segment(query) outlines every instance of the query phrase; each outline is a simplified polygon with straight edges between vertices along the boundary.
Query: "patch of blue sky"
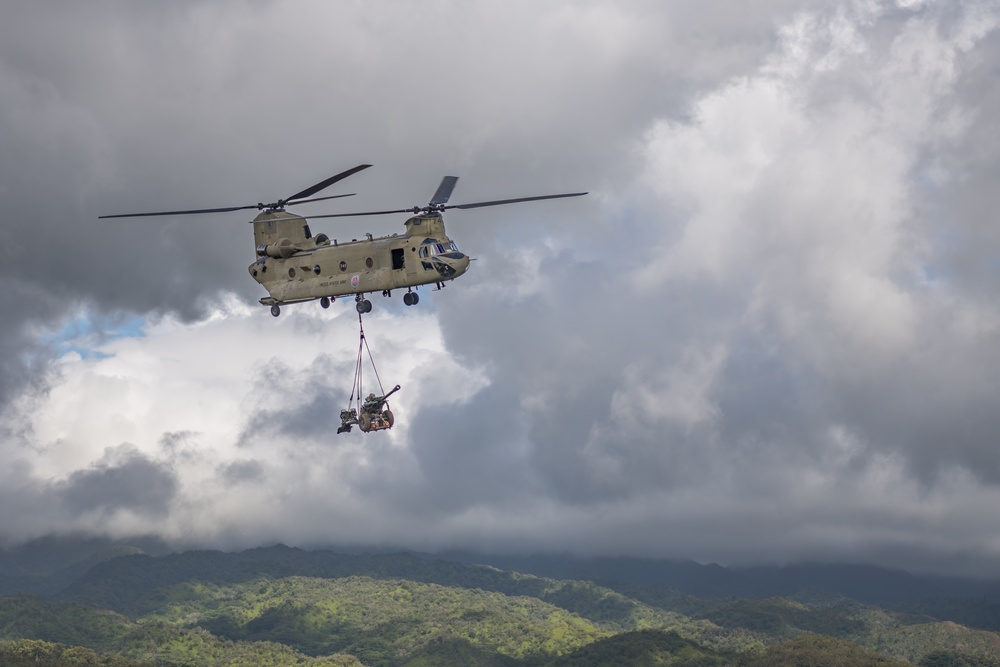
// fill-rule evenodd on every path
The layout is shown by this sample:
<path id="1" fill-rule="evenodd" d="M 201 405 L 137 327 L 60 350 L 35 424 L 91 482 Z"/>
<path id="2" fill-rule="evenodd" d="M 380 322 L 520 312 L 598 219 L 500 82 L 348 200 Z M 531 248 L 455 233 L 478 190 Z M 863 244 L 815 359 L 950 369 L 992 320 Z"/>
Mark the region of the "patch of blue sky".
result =
<path id="1" fill-rule="evenodd" d="M 49 348 L 58 358 L 74 352 L 84 359 L 102 359 L 111 356 L 98 349 L 115 340 L 126 338 L 139 338 L 145 336 L 144 319 L 136 315 L 118 313 L 105 315 L 97 315 L 86 313 L 68 319 L 59 330 L 47 333 L 41 337 L 42 344 Z"/>

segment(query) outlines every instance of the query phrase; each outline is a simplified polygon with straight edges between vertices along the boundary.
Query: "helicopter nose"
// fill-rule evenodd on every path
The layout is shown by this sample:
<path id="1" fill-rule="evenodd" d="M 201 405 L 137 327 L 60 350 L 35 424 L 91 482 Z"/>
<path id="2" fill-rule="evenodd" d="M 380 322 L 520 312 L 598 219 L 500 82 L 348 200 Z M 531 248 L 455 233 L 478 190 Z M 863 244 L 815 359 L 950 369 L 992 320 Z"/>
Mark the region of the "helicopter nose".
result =
<path id="1" fill-rule="evenodd" d="M 459 275 L 465 273 L 468 268 L 470 264 L 470 259 L 466 254 L 462 254 L 459 258 L 454 259 L 452 262 L 453 267 Z"/>

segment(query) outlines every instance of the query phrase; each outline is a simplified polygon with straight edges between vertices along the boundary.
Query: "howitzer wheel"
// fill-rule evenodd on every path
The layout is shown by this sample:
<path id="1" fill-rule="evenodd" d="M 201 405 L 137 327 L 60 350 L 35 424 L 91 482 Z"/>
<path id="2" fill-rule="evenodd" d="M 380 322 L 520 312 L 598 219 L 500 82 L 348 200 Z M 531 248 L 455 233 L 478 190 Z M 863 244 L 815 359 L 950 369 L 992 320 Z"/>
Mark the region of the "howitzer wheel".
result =
<path id="1" fill-rule="evenodd" d="M 392 412 L 388 408 L 382 412 L 382 416 L 386 423 L 387 428 L 391 428 L 394 423 L 394 417 Z"/>
<path id="2" fill-rule="evenodd" d="M 362 412 L 358 417 L 358 424 L 360 429 L 364 432 L 370 432 L 372 424 L 370 415 L 366 413 Z"/>

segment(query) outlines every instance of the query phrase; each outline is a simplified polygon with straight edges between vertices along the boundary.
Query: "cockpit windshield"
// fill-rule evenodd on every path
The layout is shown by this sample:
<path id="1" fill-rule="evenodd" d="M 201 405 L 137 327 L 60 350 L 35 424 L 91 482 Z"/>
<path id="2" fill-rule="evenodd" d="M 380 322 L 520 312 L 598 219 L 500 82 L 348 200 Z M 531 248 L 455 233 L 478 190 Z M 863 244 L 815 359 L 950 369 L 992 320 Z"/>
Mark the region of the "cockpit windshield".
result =
<path id="1" fill-rule="evenodd" d="M 438 242 L 432 242 L 423 244 L 420 248 L 419 255 L 422 258 L 432 257 L 437 255 L 441 255 L 458 251 L 457 245 L 452 240 L 444 243 Z"/>

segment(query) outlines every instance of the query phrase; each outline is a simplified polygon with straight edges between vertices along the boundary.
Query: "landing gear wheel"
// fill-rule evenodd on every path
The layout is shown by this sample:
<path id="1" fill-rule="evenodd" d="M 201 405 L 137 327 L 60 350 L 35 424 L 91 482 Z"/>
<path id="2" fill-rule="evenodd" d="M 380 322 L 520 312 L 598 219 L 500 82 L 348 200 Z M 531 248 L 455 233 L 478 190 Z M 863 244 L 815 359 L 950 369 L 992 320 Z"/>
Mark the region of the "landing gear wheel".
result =
<path id="1" fill-rule="evenodd" d="M 371 425 L 371 417 L 366 413 L 362 412 L 358 417 L 358 424 L 361 431 L 366 432 L 370 431 Z"/>
<path id="2" fill-rule="evenodd" d="M 413 293 L 412 294 L 411 305 L 417 305 L 419 301 L 419 295 L 415 292 Z"/>
<path id="3" fill-rule="evenodd" d="M 356 303 L 356 309 L 359 314 L 367 312 L 365 308 L 365 305 L 366 301 L 358 300 Z"/>
<path id="4" fill-rule="evenodd" d="M 372 308 L 373 308 L 372 303 L 368 300 L 364 300 L 362 303 L 364 307 L 364 311 L 363 312 L 367 313 L 371 312 Z"/>
<path id="5" fill-rule="evenodd" d="M 270 306 L 270 312 L 273 317 L 278 317 L 280 314 L 280 308 L 277 304 Z"/>
<path id="6" fill-rule="evenodd" d="M 405 293 L 403 297 L 403 301 L 406 306 L 411 306 L 412 304 L 412 293 L 407 292 L 409 293 Z"/>
<path id="7" fill-rule="evenodd" d="M 392 411 L 387 409 L 383 411 L 382 416 L 390 429 L 394 423 L 394 417 Z"/>
<path id="8" fill-rule="evenodd" d="M 320 305 L 325 309 L 329 308 L 330 304 L 331 303 L 329 298 L 324 296 L 320 300 Z"/>

